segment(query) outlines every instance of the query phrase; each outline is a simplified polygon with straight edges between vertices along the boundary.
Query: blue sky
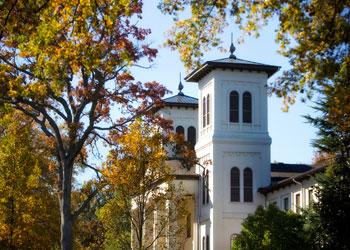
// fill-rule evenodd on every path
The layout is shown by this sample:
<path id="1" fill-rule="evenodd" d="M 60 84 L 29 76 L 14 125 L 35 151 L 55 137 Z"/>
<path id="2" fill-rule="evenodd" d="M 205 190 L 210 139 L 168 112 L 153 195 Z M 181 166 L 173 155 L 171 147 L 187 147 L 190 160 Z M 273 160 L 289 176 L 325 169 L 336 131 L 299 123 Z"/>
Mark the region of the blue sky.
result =
<path id="1" fill-rule="evenodd" d="M 273 96 L 269 98 L 268 106 L 269 124 L 269 132 L 272 139 L 271 152 L 271 161 L 290 163 L 311 163 L 314 151 L 311 145 L 311 141 L 315 136 L 316 129 L 306 123 L 302 115 L 311 114 L 314 112 L 310 107 L 312 102 L 302 103 L 298 100 L 296 104 L 290 107 L 287 113 L 282 111 L 282 99 Z M 133 70 L 136 79 L 140 81 L 158 81 L 164 85 L 175 94 L 177 93 L 177 88 L 179 80 L 179 71 L 185 76 L 185 70 L 179 59 L 178 53 L 167 48 L 162 48 L 162 44 L 165 39 L 165 33 L 170 27 L 173 21 L 170 17 L 162 15 L 156 7 L 156 1 L 145 1 L 143 16 L 143 20 L 140 24 L 144 27 L 150 28 L 153 32 L 147 40 L 160 51 L 151 69 L 137 69 Z M 240 34 L 238 28 L 234 26 L 227 27 L 222 37 L 225 42 L 224 46 L 228 49 L 230 44 L 230 33 L 233 32 L 236 49 L 235 55 L 239 58 L 267 64 L 277 65 L 282 67 L 279 72 L 269 79 L 270 82 L 280 75 L 282 71 L 290 67 L 288 60 L 277 53 L 278 46 L 275 42 L 275 36 L 276 22 L 274 19 L 268 26 L 262 29 L 259 38 L 251 37 L 245 37 L 243 44 L 237 44 L 237 39 Z M 230 53 L 224 53 L 214 49 L 205 53 L 205 60 L 210 60 L 227 57 Z M 197 87 L 195 83 L 188 83 L 183 81 L 185 94 L 197 97 Z"/>

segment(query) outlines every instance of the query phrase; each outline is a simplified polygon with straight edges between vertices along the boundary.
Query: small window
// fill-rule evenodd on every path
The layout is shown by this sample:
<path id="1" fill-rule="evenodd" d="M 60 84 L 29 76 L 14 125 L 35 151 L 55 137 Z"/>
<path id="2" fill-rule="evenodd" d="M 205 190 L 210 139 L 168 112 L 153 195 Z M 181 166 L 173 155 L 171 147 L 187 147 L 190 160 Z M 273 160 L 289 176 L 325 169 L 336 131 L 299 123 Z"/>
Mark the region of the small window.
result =
<path id="1" fill-rule="evenodd" d="M 309 205 L 313 204 L 314 202 L 313 190 L 311 187 L 308 191 L 308 193 Z"/>
<path id="2" fill-rule="evenodd" d="M 253 180 L 252 170 L 249 168 L 245 168 L 244 171 L 244 202 L 252 202 L 253 200 L 253 192 L 252 188 Z"/>
<path id="3" fill-rule="evenodd" d="M 207 116 L 206 114 L 207 118 L 207 125 L 211 124 L 210 123 L 210 97 L 208 93 L 207 98 L 207 107 L 206 112 L 207 110 Z"/>
<path id="4" fill-rule="evenodd" d="M 192 226 L 191 217 L 191 213 L 187 215 L 186 220 L 186 234 L 187 238 L 191 238 L 192 234 Z"/>
<path id="5" fill-rule="evenodd" d="M 190 144 L 192 147 L 193 149 L 196 143 L 196 129 L 192 126 L 188 128 L 188 132 L 187 135 L 188 139 L 187 139 Z"/>
<path id="6" fill-rule="evenodd" d="M 230 94 L 230 100 L 229 121 L 231 122 L 238 123 L 239 121 L 239 95 L 237 91 L 232 91 Z"/>
<path id="7" fill-rule="evenodd" d="M 177 126 L 176 128 L 176 132 L 179 136 L 180 135 L 184 136 L 184 131 L 185 133 L 184 127 L 180 126 Z"/>
<path id="8" fill-rule="evenodd" d="M 203 98 L 202 107 L 202 118 L 203 128 L 206 127 L 206 97 Z"/>
<path id="9" fill-rule="evenodd" d="M 231 170 L 230 176 L 231 178 L 230 182 L 231 188 L 231 201 L 234 202 L 239 202 L 240 200 L 240 172 L 238 168 L 237 167 L 233 167 Z"/>
<path id="10" fill-rule="evenodd" d="M 289 209 L 289 199 L 290 198 L 286 197 L 283 199 L 283 209 L 286 211 L 290 210 Z"/>
<path id="11" fill-rule="evenodd" d="M 246 123 L 252 123 L 252 97 L 250 93 L 248 92 L 244 92 L 243 97 L 243 122 Z"/>
<path id="12" fill-rule="evenodd" d="M 210 250 L 210 242 L 209 235 L 207 235 L 206 238 L 206 249 L 209 250 Z"/>
<path id="13" fill-rule="evenodd" d="M 299 193 L 295 195 L 295 209 L 296 213 L 300 213 L 301 209 L 301 200 L 300 193 Z"/>

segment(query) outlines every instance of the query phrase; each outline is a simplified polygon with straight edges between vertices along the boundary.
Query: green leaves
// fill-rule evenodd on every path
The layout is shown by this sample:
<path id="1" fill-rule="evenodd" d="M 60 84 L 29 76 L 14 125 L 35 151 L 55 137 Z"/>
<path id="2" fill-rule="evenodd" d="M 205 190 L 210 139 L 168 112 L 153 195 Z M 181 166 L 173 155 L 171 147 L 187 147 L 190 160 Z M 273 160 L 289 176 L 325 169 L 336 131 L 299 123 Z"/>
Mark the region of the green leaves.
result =
<path id="1" fill-rule="evenodd" d="M 258 207 L 255 213 L 249 216 L 243 221 L 242 226 L 243 227 L 241 233 L 234 239 L 232 249 L 260 250 L 271 249 L 275 250 L 298 249 L 311 249 L 307 242 L 305 233 L 303 229 L 304 221 L 301 216 L 292 212 L 285 212 L 280 210 L 274 205 L 270 205 L 266 208 Z"/>
<path id="2" fill-rule="evenodd" d="M 311 98 L 313 93 L 322 85 L 331 85 L 339 75 L 341 69 L 350 69 L 349 57 L 350 25 L 349 0 L 333 1 L 324 0 L 302 1 L 287 0 L 249 1 L 238 0 L 212 1 L 188 1 L 184 0 L 168 1 L 162 0 L 159 7 L 163 13 L 175 16 L 174 24 L 169 33 L 166 45 L 180 52 L 180 57 L 187 69 L 193 69 L 201 63 L 204 51 L 220 46 L 222 42 L 219 37 L 228 22 L 236 23 L 245 34 L 258 36 L 261 27 L 268 24 L 269 20 L 275 16 L 279 18 L 279 24 L 276 36 L 276 41 L 280 46 L 279 52 L 290 60 L 292 69 L 284 73 L 272 86 L 272 91 L 283 97 L 285 106 L 294 103 L 296 94 L 300 94 L 304 98 Z M 348 74 L 341 76 L 349 82 Z M 187 18 L 187 12 L 191 14 Z"/>

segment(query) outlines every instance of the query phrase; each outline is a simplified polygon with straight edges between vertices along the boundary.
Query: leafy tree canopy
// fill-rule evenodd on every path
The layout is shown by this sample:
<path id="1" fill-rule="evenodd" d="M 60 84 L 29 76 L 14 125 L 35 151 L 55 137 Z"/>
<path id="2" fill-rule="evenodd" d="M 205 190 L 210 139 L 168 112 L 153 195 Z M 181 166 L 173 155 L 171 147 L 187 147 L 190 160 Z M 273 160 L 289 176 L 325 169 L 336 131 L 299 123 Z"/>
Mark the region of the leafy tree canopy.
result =
<path id="1" fill-rule="evenodd" d="M 228 23 L 235 22 L 245 33 L 258 35 L 260 27 L 267 25 L 269 20 L 274 17 L 278 17 L 278 25 L 276 40 L 280 46 L 280 53 L 290 59 L 292 69 L 284 72 L 282 76 L 272 85 L 272 90 L 279 96 L 283 96 L 286 105 L 294 102 L 296 93 L 302 93 L 307 97 L 311 97 L 313 91 L 324 85 L 330 85 L 335 78 L 341 76 L 349 84 L 350 57 L 349 53 L 350 31 L 350 21 L 349 0 L 339 0 L 335 1 L 323 0 L 304 0 L 300 1 L 286 0 L 253 1 L 233 0 L 221 0 L 199 1 L 178 0 L 174 1 L 162 0 L 159 5 L 161 12 L 174 16 L 174 25 L 170 31 L 166 44 L 175 50 L 179 50 L 181 58 L 187 68 L 191 69 L 197 66 L 201 61 L 204 51 L 214 47 L 218 47 L 221 43 L 219 36 Z M 190 13 L 189 18 L 186 11 Z"/>
<path id="2" fill-rule="evenodd" d="M 311 249 L 307 242 L 305 232 L 303 229 L 304 221 L 301 216 L 290 211 L 286 212 L 279 210 L 276 205 L 271 204 L 266 208 L 258 207 L 255 213 L 249 216 L 243 221 L 241 233 L 233 240 L 232 249 L 243 250 L 263 250 L 271 249 L 275 250 L 300 249 Z"/>
<path id="3" fill-rule="evenodd" d="M 59 246 L 59 218 L 58 203 L 56 197 L 53 192 L 54 186 L 54 179 L 50 170 L 54 164 L 47 148 L 43 143 L 40 134 L 31 121 L 18 112 L 9 111 L 0 118 L 0 249 L 47 249 Z"/>
<path id="4" fill-rule="evenodd" d="M 55 1 L 41 0 L 15 1 L 0 1 L 0 105 L 7 105 L 21 111 L 36 122 L 46 136 L 49 144 L 53 146 L 56 162 L 57 186 L 61 216 L 61 241 L 62 249 L 72 249 L 72 225 L 98 191 L 96 186 L 76 208 L 72 208 L 72 188 L 73 174 L 78 164 L 97 170 L 88 161 L 86 148 L 101 140 L 107 143 L 112 143 L 111 137 L 118 137 L 125 127 L 138 116 L 146 116 L 151 120 L 159 121 L 153 112 L 158 108 L 166 91 L 164 87 L 155 82 L 142 83 L 135 81 L 130 72 L 130 67 L 141 61 L 152 61 L 158 50 L 149 47 L 145 40 L 150 31 L 137 25 L 142 13 L 142 1 L 119 1 L 105 0 L 99 1 L 61 0 Z"/>
<path id="5" fill-rule="evenodd" d="M 114 232 L 109 231 L 109 236 L 119 234 L 114 243 L 119 245 L 124 244 L 129 233 L 125 231 L 125 218 L 131 223 L 133 238 L 132 249 L 148 249 L 156 244 L 158 248 L 166 248 L 166 238 L 170 238 L 178 235 L 182 229 L 180 223 L 174 224 L 184 214 L 183 198 L 182 193 L 180 188 L 175 186 L 172 182 L 174 178 L 172 175 L 173 171 L 166 161 L 168 158 L 166 147 L 172 143 L 173 139 L 160 128 L 148 126 L 148 123 L 139 119 L 126 130 L 122 136 L 118 138 L 119 146 L 110 152 L 108 159 L 102 171 L 109 185 L 110 191 L 114 192 L 115 196 L 106 206 L 101 209 L 100 216 L 105 220 L 114 213 L 118 214 L 121 218 L 111 220 L 107 225 L 109 229 L 114 229 Z M 177 208 L 168 209 L 166 204 L 174 205 Z M 175 243 L 180 245 L 183 241 L 171 243 L 175 250 Z M 156 210 L 157 218 L 153 218 Z"/>

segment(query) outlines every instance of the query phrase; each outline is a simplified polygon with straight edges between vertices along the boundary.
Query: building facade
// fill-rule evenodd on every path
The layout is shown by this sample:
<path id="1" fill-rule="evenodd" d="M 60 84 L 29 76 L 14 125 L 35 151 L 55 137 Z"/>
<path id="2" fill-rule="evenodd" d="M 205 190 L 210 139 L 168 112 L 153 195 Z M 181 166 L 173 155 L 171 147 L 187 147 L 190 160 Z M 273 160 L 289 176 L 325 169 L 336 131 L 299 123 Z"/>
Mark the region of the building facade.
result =
<path id="1" fill-rule="evenodd" d="M 309 166 L 293 164 L 271 164 L 270 157 L 270 149 L 271 139 L 268 132 L 267 81 L 269 77 L 278 71 L 280 67 L 238 59 L 233 55 L 234 48 L 231 44 L 231 55 L 227 58 L 206 62 L 187 76 L 186 81 L 198 84 L 198 99 L 183 94 L 183 87 L 180 81 L 178 94 L 164 100 L 165 106 L 160 112 L 164 117 L 173 120 L 174 128 L 177 133 L 182 133 L 187 140 L 195 143 L 195 151 L 200 163 L 191 170 L 176 170 L 177 181 L 185 187 L 186 194 L 191 200 L 189 207 L 190 228 L 191 232 L 185 240 L 184 249 L 231 249 L 231 242 L 235 235 L 240 232 L 243 219 L 254 212 L 258 206 L 274 203 L 282 209 L 292 209 L 297 212 L 311 202 L 314 170 Z"/>

